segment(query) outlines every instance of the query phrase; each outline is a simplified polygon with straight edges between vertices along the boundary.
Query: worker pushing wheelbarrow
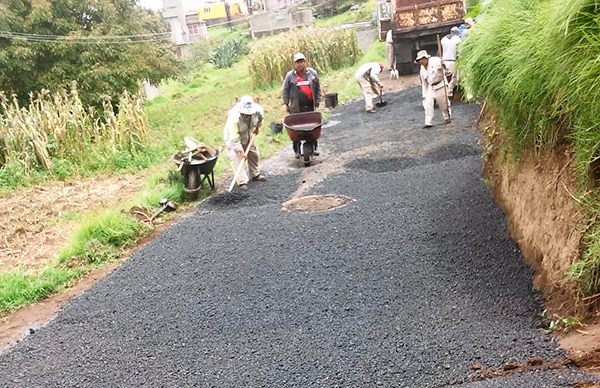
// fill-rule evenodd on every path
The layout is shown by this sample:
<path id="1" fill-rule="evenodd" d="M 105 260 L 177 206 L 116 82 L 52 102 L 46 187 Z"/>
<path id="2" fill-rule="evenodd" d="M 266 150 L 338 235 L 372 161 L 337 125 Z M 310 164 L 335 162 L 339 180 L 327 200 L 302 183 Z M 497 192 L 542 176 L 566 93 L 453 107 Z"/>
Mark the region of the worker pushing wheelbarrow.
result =
<path id="1" fill-rule="evenodd" d="M 283 102 L 289 115 L 284 120 L 284 125 L 292 142 L 295 155 L 307 165 L 312 161 L 312 157 L 316 154 L 317 140 L 320 135 L 322 120 L 320 113 L 316 112 L 321 102 L 321 89 L 318 73 L 307 65 L 306 57 L 301 53 L 295 53 L 294 58 L 294 69 L 287 73 L 284 81 L 282 93 Z"/>
<path id="2" fill-rule="evenodd" d="M 296 144 L 298 144 L 297 150 L 295 149 L 296 154 L 306 166 L 310 165 L 314 157 L 317 146 L 317 141 L 321 135 L 322 121 L 322 114 L 319 112 L 305 112 L 301 113 L 291 114 L 285 117 L 283 123 L 290 139 Z"/>

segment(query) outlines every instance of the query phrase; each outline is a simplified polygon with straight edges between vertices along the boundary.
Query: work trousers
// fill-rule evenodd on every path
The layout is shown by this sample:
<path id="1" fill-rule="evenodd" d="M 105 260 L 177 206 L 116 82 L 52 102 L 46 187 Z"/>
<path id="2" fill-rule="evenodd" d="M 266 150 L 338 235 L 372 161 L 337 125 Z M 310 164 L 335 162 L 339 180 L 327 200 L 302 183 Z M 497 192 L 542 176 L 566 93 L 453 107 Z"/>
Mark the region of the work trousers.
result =
<path id="1" fill-rule="evenodd" d="M 444 61 L 444 63 L 446 67 L 446 72 L 447 76 L 451 76 L 448 87 L 448 96 L 451 97 L 453 93 L 454 88 L 458 83 L 458 75 L 456 63 L 455 61 Z"/>
<path id="2" fill-rule="evenodd" d="M 258 147 L 255 142 L 254 142 L 250 148 L 248 154 L 247 153 L 249 172 L 251 177 L 256 177 L 261 174 L 258 165 L 259 157 L 259 152 Z M 234 173 L 238 169 L 240 164 L 242 161 L 240 152 L 235 150 L 230 147 L 226 147 L 226 153 L 228 157 L 233 163 L 235 168 Z M 242 168 L 238 176 L 237 180 L 238 184 L 244 184 L 248 183 L 249 179 L 248 175 L 246 172 L 245 168 Z M 247 148 L 248 144 L 242 144 L 244 150 Z"/>
<path id="3" fill-rule="evenodd" d="M 365 102 L 365 108 L 367 112 L 373 109 L 373 99 L 377 97 L 378 95 L 375 89 L 375 86 L 368 80 L 362 76 L 358 76 L 356 79 L 360 86 L 362 90 Z"/>
<path id="4" fill-rule="evenodd" d="M 391 43 L 386 43 L 386 47 L 387 61 L 386 66 L 387 64 L 387 69 L 391 70 L 396 68 L 395 67 L 396 63 L 395 62 L 394 49 L 394 45 Z"/>
<path id="5" fill-rule="evenodd" d="M 436 102 L 441 109 L 444 119 L 446 120 L 450 119 L 449 110 L 449 102 L 446 98 L 444 88 L 442 88 L 435 90 L 431 88 L 428 90 L 424 100 L 423 105 L 425 109 L 425 125 L 433 125 L 434 111 L 434 106 Z"/>

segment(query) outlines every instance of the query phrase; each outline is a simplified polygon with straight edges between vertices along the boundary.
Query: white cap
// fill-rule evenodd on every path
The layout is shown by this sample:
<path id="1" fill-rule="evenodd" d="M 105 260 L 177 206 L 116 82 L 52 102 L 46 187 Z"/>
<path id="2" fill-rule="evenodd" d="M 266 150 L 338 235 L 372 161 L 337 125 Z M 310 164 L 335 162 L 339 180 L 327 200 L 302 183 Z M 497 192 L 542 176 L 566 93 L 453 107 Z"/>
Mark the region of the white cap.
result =
<path id="1" fill-rule="evenodd" d="M 254 101 L 251 96 L 247 95 L 243 95 L 245 96 L 242 96 L 239 103 L 238 104 L 238 109 L 241 114 L 245 114 L 250 115 L 254 114 L 256 110 L 255 106 Z"/>
<path id="2" fill-rule="evenodd" d="M 457 34 L 459 33 L 459 28 L 457 27 L 452 27 L 451 30 L 452 33 Z"/>
<path id="3" fill-rule="evenodd" d="M 469 17 L 470 18 L 465 19 L 465 24 L 468 24 L 472 26 L 475 24 L 473 18 Z"/>
<path id="4" fill-rule="evenodd" d="M 294 62 L 298 61 L 299 60 L 306 60 L 306 56 L 305 58 L 304 54 L 300 53 L 296 53 L 294 56 Z"/>
<path id="5" fill-rule="evenodd" d="M 418 61 L 424 58 L 430 58 L 430 56 L 427 52 L 426 50 L 422 50 L 418 52 L 417 56 L 415 61 Z"/>

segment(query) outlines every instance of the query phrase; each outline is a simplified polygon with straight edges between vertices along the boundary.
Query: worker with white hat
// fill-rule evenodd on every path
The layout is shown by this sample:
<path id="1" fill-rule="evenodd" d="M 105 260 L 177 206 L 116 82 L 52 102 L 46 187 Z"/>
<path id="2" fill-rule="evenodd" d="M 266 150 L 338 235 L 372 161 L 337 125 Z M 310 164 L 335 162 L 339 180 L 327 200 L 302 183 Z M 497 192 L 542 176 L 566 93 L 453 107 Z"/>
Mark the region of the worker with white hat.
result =
<path id="1" fill-rule="evenodd" d="M 258 165 L 259 157 L 259 153 L 258 146 L 254 140 L 248 149 L 248 147 L 253 134 L 257 135 L 260 127 L 262 126 L 264 113 L 263 108 L 248 95 L 241 97 L 240 101 L 228 112 L 228 116 L 226 124 L 224 128 L 223 135 L 226 146 L 226 154 L 233 163 L 236 171 L 245 158 L 248 161 L 249 171 L 252 180 L 259 181 L 264 181 L 267 179 L 261 173 Z M 241 190 L 247 190 L 249 178 L 243 167 L 238 176 L 238 184 Z M 247 148 L 249 154 L 244 153 Z"/>
<path id="2" fill-rule="evenodd" d="M 450 79 L 448 86 L 448 97 L 452 97 L 454 88 L 457 83 L 457 70 L 456 66 L 457 52 L 457 47 L 462 41 L 459 36 L 459 27 L 453 27 L 450 34 L 444 37 L 441 41 L 442 50 L 443 54 L 442 58 L 446 69 L 446 74 Z"/>
<path id="3" fill-rule="evenodd" d="M 293 58 L 294 62 L 294 69 L 288 72 L 284 80 L 282 94 L 284 104 L 288 113 L 297 113 L 314 111 L 319 107 L 321 100 L 321 91 L 318 73 L 313 69 L 306 66 L 306 57 L 301 53 L 296 53 Z M 293 146 L 297 159 L 300 155 L 299 142 L 293 142 Z"/>
<path id="4" fill-rule="evenodd" d="M 470 33 L 470 29 L 475 25 L 473 18 L 469 17 L 465 19 L 464 23 L 465 27 L 460 33 L 460 37 L 463 42 L 467 39 Z"/>
<path id="5" fill-rule="evenodd" d="M 425 109 L 425 124 L 424 128 L 429 128 L 433 126 L 434 110 L 435 103 L 437 103 L 441 110 L 447 125 L 451 122 L 450 113 L 450 105 L 443 86 L 448 84 L 445 75 L 445 71 L 440 57 L 430 56 L 425 49 L 417 53 L 416 61 L 421 64 L 420 73 L 420 77 L 422 85 L 422 95 L 423 105 Z"/>
<path id="6" fill-rule="evenodd" d="M 365 109 L 367 113 L 374 113 L 373 100 L 375 98 L 382 95 L 383 91 L 383 85 L 378 75 L 383 71 L 384 67 L 383 63 L 371 62 L 360 66 L 355 73 L 355 78 L 362 90 L 365 103 Z"/>

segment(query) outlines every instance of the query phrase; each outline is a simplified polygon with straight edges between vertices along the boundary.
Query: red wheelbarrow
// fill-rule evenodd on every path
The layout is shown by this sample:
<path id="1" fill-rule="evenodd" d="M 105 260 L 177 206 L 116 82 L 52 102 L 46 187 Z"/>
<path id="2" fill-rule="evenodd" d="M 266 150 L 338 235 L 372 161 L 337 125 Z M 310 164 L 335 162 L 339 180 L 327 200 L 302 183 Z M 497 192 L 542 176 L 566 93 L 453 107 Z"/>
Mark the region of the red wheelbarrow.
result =
<path id="1" fill-rule="evenodd" d="M 306 166 L 311 164 L 317 145 L 317 139 L 319 139 L 321 134 L 321 128 L 323 124 L 321 112 L 307 112 L 291 114 L 285 117 L 283 123 L 291 140 L 298 143 L 296 154 Z"/>

